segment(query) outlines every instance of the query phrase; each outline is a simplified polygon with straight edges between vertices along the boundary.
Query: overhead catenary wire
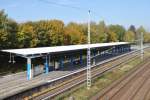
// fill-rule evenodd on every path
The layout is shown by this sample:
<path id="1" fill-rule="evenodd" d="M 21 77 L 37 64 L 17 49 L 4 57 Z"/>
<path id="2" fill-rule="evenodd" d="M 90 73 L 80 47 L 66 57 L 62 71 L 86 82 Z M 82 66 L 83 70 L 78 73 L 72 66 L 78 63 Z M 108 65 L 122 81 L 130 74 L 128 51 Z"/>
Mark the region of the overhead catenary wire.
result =
<path id="1" fill-rule="evenodd" d="M 71 8 L 76 10 L 80 10 L 89 11 L 87 9 L 75 6 L 73 6 L 66 4 L 58 3 L 53 1 L 45 0 L 37 0 L 39 1 L 47 4 L 59 6 L 67 8 Z"/>
<path id="2" fill-rule="evenodd" d="M 70 8 L 81 12 L 81 11 L 88 12 L 89 11 L 89 7 L 88 9 L 86 8 L 81 7 L 77 6 L 70 5 L 66 4 L 58 3 L 53 1 L 47 0 L 37 0 L 39 1 L 46 4 L 59 6 L 62 7 L 66 8 Z M 97 14 L 99 13 L 97 13 L 91 9 L 90 8 L 90 13 L 92 13 L 92 15 L 97 16 L 95 17 L 99 18 L 101 17 Z"/>

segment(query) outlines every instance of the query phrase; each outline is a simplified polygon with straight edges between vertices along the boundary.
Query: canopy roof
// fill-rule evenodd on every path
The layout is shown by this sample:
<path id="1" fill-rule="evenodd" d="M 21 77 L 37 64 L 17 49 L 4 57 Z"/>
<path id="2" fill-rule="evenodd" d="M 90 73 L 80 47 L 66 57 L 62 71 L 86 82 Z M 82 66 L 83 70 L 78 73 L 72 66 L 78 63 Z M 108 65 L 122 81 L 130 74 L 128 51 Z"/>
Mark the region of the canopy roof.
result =
<path id="1" fill-rule="evenodd" d="M 31 48 L 17 49 L 13 49 L 3 50 L 1 51 L 6 52 L 16 54 L 25 56 L 30 55 L 42 54 L 47 53 L 62 52 L 67 51 L 78 50 L 87 49 L 88 47 L 88 45 L 86 44 L 82 44 L 84 45 L 75 45 L 61 46 L 49 47 L 45 47 Z M 114 42 L 110 43 L 102 43 L 94 44 L 90 44 L 90 48 L 96 48 L 112 46 L 120 45 L 129 44 L 128 42 Z"/>

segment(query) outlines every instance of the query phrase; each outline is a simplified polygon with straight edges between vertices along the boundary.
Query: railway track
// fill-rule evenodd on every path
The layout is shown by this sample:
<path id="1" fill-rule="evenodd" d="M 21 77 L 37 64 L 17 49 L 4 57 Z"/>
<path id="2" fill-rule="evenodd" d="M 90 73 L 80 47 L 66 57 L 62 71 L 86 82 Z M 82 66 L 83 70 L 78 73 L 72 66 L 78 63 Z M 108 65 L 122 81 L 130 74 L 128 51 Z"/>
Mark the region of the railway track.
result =
<path id="1" fill-rule="evenodd" d="M 47 89 L 36 94 L 32 94 L 34 95 L 28 97 L 28 99 L 35 99 L 33 100 L 45 99 L 52 98 L 57 95 L 68 90 L 69 89 L 86 81 L 86 73 L 84 73 L 80 74 L 81 75 L 75 77 L 70 80 L 64 82 L 54 87 Z M 128 62 L 130 60 L 128 59 L 133 60 L 137 57 L 139 57 L 135 54 L 131 54 L 130 56 L 126 57 L 124 57 L 121 59 L 116 60 L 112 62 L 109 62 L 106 64 L 101 65 L 101 67 L 96 67 L 98 68 L 94 67 L 92 70 L 92 77 L 94 77 L 98 76 L 103 73 L 114 69 L 117 66 L 121 64 L 124 64 Z"/>
<path id="2" fill-rule="evenodd" d="M 126 75 L 112 84 L 112 85 L 105 89 L 101 92 L 96 95 L 96 96 L 91 99 L 94 100 L 150 100 L 150 86 L 149 88 L 150 82 L 150 68 L 149 64 L 150 66 L 149 58 L 142 64 L 138 65 L 138 67 L 132 71 L 130 72 Z"/>
<path id="3" fill-rule="evenodd" d="M 148 93 L 150 87 L 149 87 L 149 84 L 150 84 L 150 79 L 149 79 L 149 76 L 150 76 L 150 66 L 149 66 L 150 62 L 146 61 L 143 65 L 143 66 L 138 69 L 136 69 L 136 71 L 133 72 L 131 72 L 124 77 L 121 80 L 119 80 L 119 82 L 116 82 L 117 83 L 112 85 L 111 87 L 109 87 L 109 89 L 106 89 L 106 91 L 104 93 L 101 93 L 101 95 L 99 97 L 97 97 L 98 100 L 149 100 L 150 98 L 147 99 L 144 99 L 145 97 L 148 97 L 148 96 L 146 96 L 146 95 L 149 95 L 149 92 Z M 143 94 L 145 90 L 145 88 L 148 88 L 147 91 L 145 94 Z M 146 83 L 147 84 L 145 88 L 143 88 L 143 85 Z M 148 83 L 147 80 L 149 80 Z M 144 89 L 144 91 L 143 90 Z M 145 96 L 144 96 L 145 95 Z M 96 99 L 96 98 L 95 99 Z"/>
<path id="4" fill-rule="evenodd" d="M 33 99 L 45 99 L 43 98 L 48 99 L 44 97 L 46 97 L 51 98 L 65 91 L 66 91 L 71 88 L 86 81 L 86 70 L 82 71 L 71 76 L 65 77 L 61 80 L 51 83 L 46 83 L 50 85 L 43 86 L 45 87 L 43 88 L 38 88 L 34 89 L 37 91 L 32 91 L 31 94 L 29 89 L 29 91 L 25 91 L 25 92 L 29 92 L 28 95 L 30 96 L 24 95 L 22 97 L 21 93 L 17 95 L 21 96 L 20 97 L 20 98 Z M 92 72 L 92 77 L 98 76 L 98 75 L 110 70 L 111 70 L 117 66 L 117 65 L 122 64 L 126 61 L 127 61 L 132 58 L 133 60 L 134 58 L 132 57 L 137 57 L 138 52 L 133 52 L 135 53 L 124 56 L 121 58 L 114 59 L 112 62 L 107 62 L 103 64 L 99 65 L 102 67 L 94 67 L 91 69 L 96 71 L 93 74 Z M 7 99 L 13 98 L 16 99 L 14 95 L 14 98 L 13 96 L 9 98 L 9 96 Z M 80 78 L 81 77 L 83 78 Z"/>

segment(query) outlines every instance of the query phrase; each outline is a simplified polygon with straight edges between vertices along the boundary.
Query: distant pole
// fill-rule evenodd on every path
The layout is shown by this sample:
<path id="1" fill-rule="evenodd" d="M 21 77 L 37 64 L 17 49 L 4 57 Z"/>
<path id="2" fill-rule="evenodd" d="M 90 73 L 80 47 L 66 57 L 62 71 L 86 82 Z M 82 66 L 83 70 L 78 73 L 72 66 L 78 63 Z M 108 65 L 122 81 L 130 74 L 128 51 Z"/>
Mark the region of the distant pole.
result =
<path id="1" fill-rule="evenodd" d="M 90 45 L 90 9 L 88 12 L 89 17 L 88 22 L 88 43 L 87 56 L 87 89 L 90 89 L 91 85 L 91 58 Z"/>
<path id="2" fill-rule="evenodd" d="M 144 55 L 143 46 L 143 32 L 141 32 L 141 40 L 140 38 L 141 42 L 140 44 L 141 46 L 140 45 L 141 53 L 141 60 L 143 60 L 143 55 L 144 57 L 143 53 Z"/>

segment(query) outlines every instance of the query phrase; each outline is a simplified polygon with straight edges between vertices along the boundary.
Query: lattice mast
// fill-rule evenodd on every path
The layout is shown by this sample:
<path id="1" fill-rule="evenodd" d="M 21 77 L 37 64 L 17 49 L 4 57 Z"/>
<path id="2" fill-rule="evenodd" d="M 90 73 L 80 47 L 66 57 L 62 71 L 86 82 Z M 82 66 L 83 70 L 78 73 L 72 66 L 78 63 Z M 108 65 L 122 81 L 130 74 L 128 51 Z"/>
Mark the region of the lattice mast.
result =
<path id="1" fill-rule="evenodd" d="M 141 60 L 143 60 L 144 56 L 143 58 L 144 54 L 143 45 L 143 32 L 141 32 L 141 40 L 140 38 L 141 42 L 140 44 L 141 54 Z"/>
<path id="2" fill-rule="evenodd" d="M 87 89 L 90 89 L 91 85 L 91 57 L 90 44 L 91 40 L 90 42 L 90 9 L 88 12 L 89 19 L 88 17 L 88 43 L 87 56 Z"/>

